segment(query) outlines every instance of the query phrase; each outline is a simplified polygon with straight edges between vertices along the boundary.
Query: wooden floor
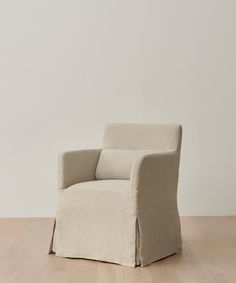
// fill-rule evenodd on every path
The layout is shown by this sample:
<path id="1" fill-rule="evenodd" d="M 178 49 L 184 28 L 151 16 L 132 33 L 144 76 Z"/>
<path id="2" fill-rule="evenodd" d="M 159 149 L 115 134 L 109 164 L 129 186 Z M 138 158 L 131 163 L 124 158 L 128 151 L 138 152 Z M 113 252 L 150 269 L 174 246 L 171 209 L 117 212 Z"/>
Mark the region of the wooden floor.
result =
<path id="1" fill-rule="evenodd" d="M 68 259 L 56 257 L 53 255 L 48 255 L 47 251 L 51 235 L 53 220 L 48 218 L 32 219 L 0 219 L 0 283 L 8 283 L 12 282 L 23 283 L 62 283 L 66 282 L 71 283 L 82 283 L 86 282 L 91 283 L 134 283 L 166 282 L 177 283 L 203 283 L 207 282 L 218 283 L 236 283 L 236 217 L 181 217 L 183 244 L 183 252 L 160 261 L 154 263 L 147 267 L 130 268 L 108 263 L 78 259 Z"/>

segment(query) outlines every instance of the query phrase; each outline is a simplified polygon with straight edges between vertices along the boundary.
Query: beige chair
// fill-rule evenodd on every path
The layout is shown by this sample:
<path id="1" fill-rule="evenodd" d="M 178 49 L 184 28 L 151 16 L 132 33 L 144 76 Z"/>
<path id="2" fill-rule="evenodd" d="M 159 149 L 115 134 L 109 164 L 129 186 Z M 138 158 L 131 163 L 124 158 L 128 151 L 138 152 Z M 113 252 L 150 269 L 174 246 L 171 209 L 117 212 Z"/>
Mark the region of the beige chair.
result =
<path id="1" fill-rule="evenodd" d="M 110 124 L 106 129 L 102 149 L 83 150 L 66 152 L 61 155 L 59 170 L 59 188 L 57 213 L 50 251 L 61 257 L 82 258 L 111 262 L 133 267 L 138 265 L 145 266 L 157 260 L 181 251 L 181 238 L 179 218 L 177 203 L 177 190 L 181 140 L 181 126 L 169 124 L 165 125 L 157 124 Z"/>

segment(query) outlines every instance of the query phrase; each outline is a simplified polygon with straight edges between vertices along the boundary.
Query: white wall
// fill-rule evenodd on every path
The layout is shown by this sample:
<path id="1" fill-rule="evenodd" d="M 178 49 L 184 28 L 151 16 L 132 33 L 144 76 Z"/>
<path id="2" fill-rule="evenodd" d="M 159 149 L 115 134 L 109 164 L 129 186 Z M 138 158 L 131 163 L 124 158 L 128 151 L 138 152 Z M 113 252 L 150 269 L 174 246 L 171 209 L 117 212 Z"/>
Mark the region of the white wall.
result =
<path id="1" fill-rule="evenodd" d="M 56 0 L 23 0 L 0 1 L 0 213 L 0 217 L 31 216 L 51 216 L 55 214 L 56 204 L 57 170 L 57 153 L 68 149 L 91 148 L 100 146 L 105 124 L 111 122 L 178 122 L 183 124 L 184 130 L 181 170 L 179 189 L 179 207 L 182 215 L 227 215 L 236 214 L 236 128 L 235 124 L 236 92 L 236 2 L 228 0 L 163 1 L 147 0 L 83 0 L 76 1 Z"/>

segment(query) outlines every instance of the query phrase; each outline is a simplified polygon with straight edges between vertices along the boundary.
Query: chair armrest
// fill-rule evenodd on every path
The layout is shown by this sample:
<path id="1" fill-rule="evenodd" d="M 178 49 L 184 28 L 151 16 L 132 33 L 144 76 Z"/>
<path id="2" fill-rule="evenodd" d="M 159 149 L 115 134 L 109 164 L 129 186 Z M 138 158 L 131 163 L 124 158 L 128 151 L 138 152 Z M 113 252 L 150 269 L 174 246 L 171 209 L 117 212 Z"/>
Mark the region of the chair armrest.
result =
<path id="1" fill-rule="evenodd" d="M 159 195 L 164 194 L 171 191 L 175 192 L 175 197 L 176 195 L 178 181 L 179 163 L 180 151 L 169 151 L 167 152 L 153 153 L 149 154 L 145 154 L 139 157 L 135 160 L 132 168 L 131 177 L 131 193 L 138 193 L 136 192 L 147 194 L 154 192 Z"/>
<path id="2" fill-rule="evenodd" d="M 69 151 L 60 154 L 59 159 L 59 189 L 64 189 L 74 184 L 81 182 L 90 181 L 95 180 L 95 172 L 98 161 L 100 154 L 101 149 L 91 149 L 87 150 Z"/>

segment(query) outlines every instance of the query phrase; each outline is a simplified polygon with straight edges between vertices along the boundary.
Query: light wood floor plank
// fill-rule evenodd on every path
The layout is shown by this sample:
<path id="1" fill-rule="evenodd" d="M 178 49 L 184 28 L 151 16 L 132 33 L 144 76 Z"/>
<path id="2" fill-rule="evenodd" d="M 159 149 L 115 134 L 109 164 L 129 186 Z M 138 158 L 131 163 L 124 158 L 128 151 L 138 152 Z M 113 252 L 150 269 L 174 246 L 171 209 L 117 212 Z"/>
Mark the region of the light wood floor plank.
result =
<path id="1" fill-rule="evenodd" d="M 49 245 L 50 239 L 50 233 L 52 225 L 53 224 L 51 219 L 43 218 L 36 219 L 24 219 L 24 222 L 22 224 L 23 228 L 19 230 L 16 238 L 6 253 L 6 255 L 13 255 L 17 254 L 26 255 L 42 255 L 47 253 Z M 18 220 L 15 221 L 18 222 Z"/>
<path id="2" fill-rule="evenodd" d="M 12 281 L 14 283 L 33 283 L 31 282 L 37 283 L 41 283 L 45 274 L 48 263 L 48 257 L 40 255 L 36 255 L 30 256 L 32 255 L 26 255 L 28 256 L 23 256 L 20 262 L 19 263 L 19 267 Z"/>
<path id="3" fill-rule="evenodd" d="M 20 267 L 21 260 L 22 259 L 16 256 L 14 257 L 1 256 L 0 259 L 0 282 L 4 282 L 11 283 L 15 277 Z"/>
<path id="4" fill-rule="evenodd" d="M 44 275 L 42 281 L 42 283 L 62 283 L 69 282 L 69 278 L 71 273 L 71 269 L 72 263 L 70 259 L 64 258 L 56 257 L 53 255 L 49 255 L 49 259 L 47 263 L 47 267 Z"/>
<path id="5" fill-rule="evenodd" d="M 76 283 L 80 282 L 87 283 L 96 283 L 97 281 L 97 267 L 98 263 L 96 261 L 79 259 L 72 259 L 71 262 L 71 271 L 69 277 L 68 283 Z"/>
<path id="6" fill-rule="evenodd" d="M 127 283 L 133 282 L 138 283 L 153 283 L 152 273 L 151 275 L 149 267 L 144 268 L 140 267 L 135 268 L 124 267 L 124 282 Z"/>
<path id="7" fill-rule="evenodd" d="M 110 263 L 98 262 L 97 265 L 97 283 L 123 283 L 124 281 L 123 266 L 122 266 L 115 264 Z"/>
<path id="8" fill-rule="evenodd" d="M 0 219 L 0 256 L 6 255 L 9 250 L 14 244 L 14 243 L 18 238 L 20 233 L 23 232 L 26 223 L 25 219 Z"/>

